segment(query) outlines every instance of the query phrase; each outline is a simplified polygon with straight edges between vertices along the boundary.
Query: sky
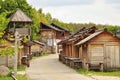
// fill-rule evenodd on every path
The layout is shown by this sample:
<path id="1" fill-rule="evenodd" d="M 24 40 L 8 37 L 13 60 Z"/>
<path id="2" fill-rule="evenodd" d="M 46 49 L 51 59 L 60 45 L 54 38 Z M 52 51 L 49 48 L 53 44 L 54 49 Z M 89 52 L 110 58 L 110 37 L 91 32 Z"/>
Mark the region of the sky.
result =
<path id="1" fill-rule="evenodd" d="M 90 23 L 90 22 L 98 24 L 102 24 L 119 25 L 120 27 L 120 0 L 27 0 L 27 2 L 35 8 L 37 9 L 42 8 L 44 13 L 48 13 L 48 12 L 53 16 L 51 17 L 56 18 L 60 20 L 61 21 L 68 23 Z"/>

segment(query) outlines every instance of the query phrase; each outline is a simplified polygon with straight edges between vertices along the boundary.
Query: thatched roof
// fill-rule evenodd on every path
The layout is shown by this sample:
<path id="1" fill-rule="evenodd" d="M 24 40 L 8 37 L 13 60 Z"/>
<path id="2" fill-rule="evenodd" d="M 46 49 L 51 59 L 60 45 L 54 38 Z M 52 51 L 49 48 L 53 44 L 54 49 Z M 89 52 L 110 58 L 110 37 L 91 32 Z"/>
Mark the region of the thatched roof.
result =
<path id="1" fill-rule="evenodd" d="M 10 22 L 27 22 L 31 23 L 32 21 L 32 19 L 27 16 L 24 12 L 19 9 L 17 9 L 17 10 L 10 18 Z"/>

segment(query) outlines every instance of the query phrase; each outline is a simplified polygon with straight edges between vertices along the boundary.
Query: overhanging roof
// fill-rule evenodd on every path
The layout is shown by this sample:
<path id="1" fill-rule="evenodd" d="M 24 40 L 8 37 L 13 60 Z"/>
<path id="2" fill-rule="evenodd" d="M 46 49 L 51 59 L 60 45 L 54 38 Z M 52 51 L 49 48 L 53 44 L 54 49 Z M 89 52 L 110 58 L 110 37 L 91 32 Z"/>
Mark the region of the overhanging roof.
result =
<path id="1" fill-rule="evenodd" d="M 31 23 L 32 21 L 32 19 L 27 16 L 24 12 L 19 9 L 17 9 L 17 10 L 10 18 L 10 22 L 27 22 Z"/>
<path id="2" fill-rule="evenodd" d="M 45 23 L 41 22 L 41 24 L 40 22 L 41 26 L 45 26 L 50 28 L 51 29 L 58 31 L 63 31 L 51 25 L 49 25 Z"/>
<path id="3" fill-rule="evenodd" d="M 56 24 L 52 23 L 51 24 L 51 25 L 56 27 L 62 30 L 70 32 L 67 28 L 64 28 Z"/>
<path id="4" fill-rule="evenodd" d="M 76 44 L 76 46 L 79 45 L 83 44 L 88 41 L 95 37 L 103 32 L 104 31 L 99 31 L 97 32 L 96 32 L 85 38 Z"/>

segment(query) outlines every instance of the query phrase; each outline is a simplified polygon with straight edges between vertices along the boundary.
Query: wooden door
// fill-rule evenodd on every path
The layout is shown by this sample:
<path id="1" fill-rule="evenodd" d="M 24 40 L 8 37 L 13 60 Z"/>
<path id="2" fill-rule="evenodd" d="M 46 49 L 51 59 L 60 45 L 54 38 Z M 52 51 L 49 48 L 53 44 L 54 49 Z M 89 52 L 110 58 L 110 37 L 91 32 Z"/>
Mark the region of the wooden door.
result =
<path id="1" fill-rule="evenodd" d="M 106 46 L 106 58 L 105 56 L 106 62 L 106 68 L 110 69 L 109 68 L 117 69 L 115 68 L 120 68 L 120 50 L 119 46 Z"/>
<path id="2" fill-rule="evenodd" d="M 91 47 L 90 52 L 91 50 L 90 58 L 90 62 L 94 64 L 96 64 L 103 63 L 103 59 L 104 47 L 102 44 L 97 44 L 95 45 L 91 45 L 90 49 Z"/>

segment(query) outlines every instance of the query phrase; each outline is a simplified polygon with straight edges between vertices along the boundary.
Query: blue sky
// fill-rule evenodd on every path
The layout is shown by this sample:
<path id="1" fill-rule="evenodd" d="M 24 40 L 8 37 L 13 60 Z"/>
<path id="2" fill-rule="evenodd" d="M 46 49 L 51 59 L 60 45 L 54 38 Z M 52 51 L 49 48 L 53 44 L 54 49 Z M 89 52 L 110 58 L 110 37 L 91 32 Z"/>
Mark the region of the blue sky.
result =
<path id="1" fill-rule="evenodd" d="M 29 4 L 36 8 L 37 9 L 42 8 L 44 13 L 50 12 L 53 17 L 54 18 L 58 18 L 60 20 L 64 22 L 68 22 L 69 24 L 69 22 L 82 23 L 87 23 L 91 22 L 99 24 L 107 24 L 116 25 L 120 25 L 120 0 L 27 0 Z"/>

